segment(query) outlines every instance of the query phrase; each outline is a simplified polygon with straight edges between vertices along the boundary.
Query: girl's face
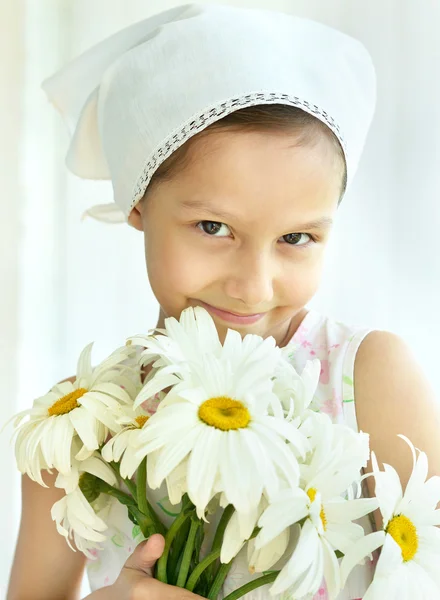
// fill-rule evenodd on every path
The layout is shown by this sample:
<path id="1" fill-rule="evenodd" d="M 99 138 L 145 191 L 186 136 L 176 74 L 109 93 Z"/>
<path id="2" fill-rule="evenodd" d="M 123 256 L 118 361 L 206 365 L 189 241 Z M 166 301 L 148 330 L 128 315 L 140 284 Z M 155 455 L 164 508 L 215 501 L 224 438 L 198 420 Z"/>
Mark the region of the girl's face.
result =
<path id="1" fill-rule="evenodd" d="M 275 133 L 221 131 L 194 140 L 188 156 L 188 165 L 175 174 L 171 180 L 160 182 L 132 212 L 129 222 L 144 233 L 147 269 L 151 287 L 161 307 L 163 316 L 179 317 L 182 310 L 190 306 L 204 306 L 212 315 L 222 341 L 228 328 L 237 329 L 242 335 L 253 333 L 265 337 L 272 335 L 280 345 L 288 341 L 305 314 L 304 307 L 317 291 L 321 277 L 324 253 L 338 204 L 342 177 L 340 160 L 330 143 L 324 136 L 314 145 L 296 146 L 294 135 Z"/>

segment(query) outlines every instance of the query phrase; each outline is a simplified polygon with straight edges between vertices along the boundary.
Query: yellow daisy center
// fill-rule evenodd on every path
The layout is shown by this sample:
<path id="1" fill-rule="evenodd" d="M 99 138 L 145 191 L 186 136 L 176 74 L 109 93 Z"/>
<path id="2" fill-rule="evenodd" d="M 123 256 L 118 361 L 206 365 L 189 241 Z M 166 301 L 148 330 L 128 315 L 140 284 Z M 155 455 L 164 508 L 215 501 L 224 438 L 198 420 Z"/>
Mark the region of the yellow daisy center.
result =
<path id="1" fill-rule="evenodd" d="M 249 411 L 240 401 L 234 400 L 228 397 L 223 396 L 209 399 L 201 404 L 199 408 L 198 415 L 200 419 L 209 425 L 225 431 L 238 429 L 247 427 L 251 419 Z"/>
<path id="2" fill-rule="evenodd" d="M 416 528 L 410 519 L 403 515 L 397 515 L 391 519 L 386 528 L 386 533 L 390 535 L 401 548 L 402 556 L 404 562 L 412 560 L 417 552 L 418 548 L 418 537 Z"/>
<path id="3" fill-rule="evenodd" d="M 79 388 L 57 400 L 52 406 L 48 408 L 48 412 L 50 416 L 57 416 L 61 415 L 66 414 L 79 407 L 77 400 L 87 393 L 87 390 L 83 388 Z"/>
<path id="4" fill-rule="evenodd" d="M 325 512 L 321 504 L 321 507 L 320 516 L 324 531 L 326 531 L 327 527 L 327 520 Z M 306 492 L 311 502 L 312 503 L 313 503 L 316 497 L 317 491 L 315 488 L 311 488 Z"/>
<path id="5" fill-rule="evenodd" d="M 142 428 L 146 422 L 147 422 L 150 417 L 148 416 L 139 416 L 135 418 L 136 423 L 138 424 L 139 428 Z"/>

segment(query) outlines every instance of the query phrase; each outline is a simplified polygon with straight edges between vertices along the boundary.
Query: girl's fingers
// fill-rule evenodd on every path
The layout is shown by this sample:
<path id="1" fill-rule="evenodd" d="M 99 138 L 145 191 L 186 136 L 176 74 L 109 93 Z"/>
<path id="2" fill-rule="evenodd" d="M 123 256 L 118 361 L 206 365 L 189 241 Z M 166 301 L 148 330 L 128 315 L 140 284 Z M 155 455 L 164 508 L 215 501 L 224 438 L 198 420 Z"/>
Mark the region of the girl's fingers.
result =
<path id="1" fill-rule="evenodd" d="M 139 544 L 127 560 L 124 566 L 124 568 L 134 569 L 143 573 L 149 577 L 153 577 L 153 569 L 156 562 L 162 554 L 164 549 L 165 543 L 164 537 L 159 534 L 155 534 Z"/>

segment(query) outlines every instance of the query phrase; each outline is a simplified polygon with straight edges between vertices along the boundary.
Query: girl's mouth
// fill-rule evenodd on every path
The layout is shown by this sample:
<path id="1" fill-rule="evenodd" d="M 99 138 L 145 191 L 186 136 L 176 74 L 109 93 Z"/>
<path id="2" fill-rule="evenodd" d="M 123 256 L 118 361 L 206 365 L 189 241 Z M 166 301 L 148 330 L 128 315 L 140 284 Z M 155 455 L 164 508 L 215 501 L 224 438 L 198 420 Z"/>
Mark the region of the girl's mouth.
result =
<path id="1" fill-rule="evenodd" d="M 253 324 L 263 318 L 266 313 L 250 314 L 240 314 L 227 311 L 213 306 L 202 301 L 198 300 L 198 304 L 204 308 L 209 312 L 214 315 L 227 322 L 242 325 Z"/>

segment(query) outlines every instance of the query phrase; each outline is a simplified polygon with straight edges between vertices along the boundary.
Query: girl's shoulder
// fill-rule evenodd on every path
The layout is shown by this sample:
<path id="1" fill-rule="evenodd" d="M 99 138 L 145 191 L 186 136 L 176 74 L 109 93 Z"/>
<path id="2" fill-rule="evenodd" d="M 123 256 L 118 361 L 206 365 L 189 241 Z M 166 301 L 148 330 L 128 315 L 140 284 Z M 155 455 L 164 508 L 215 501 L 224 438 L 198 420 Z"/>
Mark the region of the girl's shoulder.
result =
<path id="1" fill-rule="evenodd" d="M 399 336 L 391 332 L 377 330 L 368 335 L 359 350 L 355 367 L 355 379 L 359 418 L 369 423 L 375 418 L 382 423 L 386 421 L 388 430 L 404 434 L 411 438 L 414 444 L 419 438 L 423 446 L 426 440 L 420 438 L 423 429 L 426 425 L 425 416 L 429 415 L 434 416 L 438 415 L 438 400 L 430 383 L 408 344 Z M 434 437 L 438 438 L 438 430 Z M 412 431 L 417 427 L 419 431 Z"/>
<path id="2" fill-rule="evenodd" d="M 370 435 L 370 447 L 375 453 L 379 462 L 394 465 L 404 486 L 409 478 L 412 468 L 412 457 L 405 443 L 398 436 L 403 435 L 410 439 L 414 446 L 427 454 L 431 474 L 440 475 L 440 403 L 422 368 L 406 341 L 394 332 L 347 324 L 313 311 L 307 315 L 292 340 L 292 355 L 296 364 L 301 368 L 311 358 L 319 358 L 321 362 L 321 371 L 317 393 L 320 408 L 331 416 L 334 421 L 343 422 Z"/>
<path id="3" fill-rule="evenodd" d="M 365 340 L 359 349 L 355 365 L 354 378 L 356 401 L 356 412 L 359 429 L 368 432 L 370 436 L 370 446 L 377 456 L 379 464 L 384 463 L 392 465 L 398 473 L 402 483 L 405 487 L 412 470 L 412 457 L 404 441 L 397 436 L 404 435 L 419 449 L 427 454 L 431 474 L 440 475 L 440 404 L 433 389 L 424 372 L 407 343 L 400 336 L 388 331 L 373 331 Z"/>

